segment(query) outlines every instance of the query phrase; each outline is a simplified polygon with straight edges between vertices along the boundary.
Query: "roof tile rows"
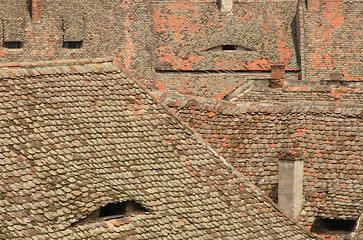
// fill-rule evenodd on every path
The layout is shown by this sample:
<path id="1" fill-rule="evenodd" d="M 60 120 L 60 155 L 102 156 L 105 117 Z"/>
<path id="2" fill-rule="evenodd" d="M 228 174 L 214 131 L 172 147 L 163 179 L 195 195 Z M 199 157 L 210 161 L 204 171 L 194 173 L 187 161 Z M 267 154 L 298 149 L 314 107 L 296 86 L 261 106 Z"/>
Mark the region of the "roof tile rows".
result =
<path id="1" fill-rule="evenodd" d="M 294 18 L 296 14 L 296 1 L 275 1 L 235 2 L 232 15 L 221 15 L 215 1 L 203 2 L 166 2 L 158 1 L 151 4 L 152 27 L 156 38 L 156 46 L 157 62 L 155 67 L 160 70 L 249 70 L 269 70 L 271 61 L 283 60 L 287 62 L 287 69 L 298 69 L 294 44 L 296 34 L 289 24 L 294 24 Z M 235 45 L 244 49 L 236 52 L 230 51 L 208 51 L 212 49 L 223 45 Z"/>
<path id="2" fill-rule="evenodd" d="M 201 98 L 183 97 L 170 94 L 166 94 L 161 97 L 160 101 L 171 108 L 187 123 L 194 129 L 220 154 L 225 158 L 238 170 L 275 200 L 277 196 L 277 163 L 282 153 L 289 152 L 298 158 L 304 159 L 304 190 L 305 202 L 301 221 L 309 227 L 316 216 L 331 218 L 354 219 L 363 211 L 363 195 L 362 191 L 363 173 L 363 123 L 362 119 L 363 111 L 361 107 L 347 106 L 337 106 L 297 104 L 246 103 L 229 103 L 222 101 L 205 100 Z"/>
<path id="3" fill-rule="evenodd" d="M 363 81 L 362 71 L 363 65 L 361 58 L 362 52 L 363 36 L 361 27 L 362 23 L 363 6 L 361 1 L 323 0 L 318 2 L 321 4 L 321 10 L 312 12 L 306 11 L 306 5 L 304 1 L 300 1 L 300 23 L 302 64 L 303 68 L 304 79 L 309 81 L 326 80 L 331 80 L 331 74 L 337 73 L 342 74 L 343 79 L 349 81 Z"/>
<path id="4" fill-rule="evenodd" d="M 0 208 L 1 224 L 0 239 L 111 239 L 127 237 L 135 239 L 191 239 L 196 238 L 213 239 L 303 239 L 316 238 L 280 212 L 277 207 L 254 186 L 208 146 L 202 139 L 147 93 L 141 85 L 130 79 L 115 64 L 107 63 L 81 64 L 48 67 L 9 69 L 0 70 L 1 79 L 0 116 L 0 160 Z M 125 218 L 77 226 L 71 225 L 107 203 L 119 202 L 133 199 L 149 210 L 143 214 L 135 215 Z"/>
<path id="5" fill-rule="evenodd" d="M 302 86 L 294 87 L 286 85 L 281 89 L 273 89 L 256 82 L 246 82 L 233 92 L 236 92 L 230 100 L 232 102 L 314 102 L 318 103 L 349 104 L 363 104 L 363 86 L 359 85 L 355 86 L 328 86 L 324 85 L 308 86 Z M 241 92 L 237 94 L 237 92 L 241 87 Z"/>

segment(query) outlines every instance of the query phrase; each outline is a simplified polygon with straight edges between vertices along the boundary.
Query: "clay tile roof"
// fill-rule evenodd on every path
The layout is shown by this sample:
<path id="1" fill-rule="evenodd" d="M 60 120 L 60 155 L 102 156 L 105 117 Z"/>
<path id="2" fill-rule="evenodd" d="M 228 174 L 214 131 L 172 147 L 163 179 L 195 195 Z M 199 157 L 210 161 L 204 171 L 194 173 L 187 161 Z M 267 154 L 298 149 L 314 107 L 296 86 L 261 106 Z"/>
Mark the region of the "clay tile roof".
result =
<path id="1" fill-rule="evenodd" d="M 310 102 L 340 104 L 350 104 L 354 105 L 363 103 L 363 85 L 359 84 L 346 86 L 332 85 L 313 84 L 310 82 L 302 82 L 297 86 L 289 86 L 288 81 L 282 89 L 273 89 L 264 84 L 257 81 L 247 81 L 226 96 L 225 99 L 234 102 Z"/>
<path id="2" fill-rule="evenodd" d="M 193 239 L 197 238 L 216 239 L 307 239 L 316 238 L 282 213 L 270 200 L 200 138 L 191 128 L 180 122 L 176 116 L 156 101 L 141 84 L 127 77 L 119 67 L 110 62 L 96 63 L 91 62 L 59 66 L 27 68 L 20 70 L 0 69 L 0 142 L 0 210 L 1 226 L 0 239 L 109 239 L 127 237 L 141 239 Z M 150 211 L 126 218 L 75 226 L 71 225 L 107 203 L 135 200 Z"/>
<path id="3" fill-rule="evenodd" d="M 362 82 L 363 78 L 362 43 L 363 45 L 362 18 L 363 10 L 361 1 L 347 0 L 349 1 L 337 0 L 323 0 L 318 2 L 319 8 L 311 11 L 305 7 L 307 2 L 299 1 L 300 17 L 300 21 L 304 24 L 300 26 L 303 30 L 302 45 L 304 49 L 302 52 L 305 78 L 312 81 L 321 80 L 331 80 L 340 75 L 343 80 L 348 81 L 358 81 Z"/>
<path id="4" fill-rule="evenodd" d="M 284 60 L 287 64 L 287 69 L 294 70 L 298 69 L 294 44 L 295 33 L 290 30 L 296 16 L 297 0 L 288 0 L 286 1 L 248 1 L 235 3 L 233 7 L 233 14 L 229 16 L 220 16 L 216 1 L 191 2 L 167 1 L 152 1 L 152 25 L 157 41 L 156 41 L 158 52 L 156 68 L 160 70 L 269 70 L 271 61 Z M 236 51 L 221 51 L 223 45 L 230 45 L 237 46 Z M 213 51 L 220 46 L 221 50 Z"/>
<path id="5" fill-rule="evenodd" d="M 201 98 L 184 97 L 176 94 L 165 94 L 159 99 L 162 103 L 172 108 L 172 110 L 201 135 L 212 147 L 238 170 L 269 195 L 272 199 L 276 200 L 277 174 L 277 163 L 280 153 L 288 151 L 300 158 L 304 159 L 305 168 L 304 185 L 305 206 L 300 221 L 307 226 L 311 225 L 316 216 L 327 218 L 356 219 L 363 210 L 363 107 L 358 105 L 341 105 L 294 103 L 277 104 L 269 103 L 236 103 L 208 100 Z M 179 106 L 175 105 L 175 101 L 182 102 Z M 193 101 L 193 106 L 187 103 Z"/>

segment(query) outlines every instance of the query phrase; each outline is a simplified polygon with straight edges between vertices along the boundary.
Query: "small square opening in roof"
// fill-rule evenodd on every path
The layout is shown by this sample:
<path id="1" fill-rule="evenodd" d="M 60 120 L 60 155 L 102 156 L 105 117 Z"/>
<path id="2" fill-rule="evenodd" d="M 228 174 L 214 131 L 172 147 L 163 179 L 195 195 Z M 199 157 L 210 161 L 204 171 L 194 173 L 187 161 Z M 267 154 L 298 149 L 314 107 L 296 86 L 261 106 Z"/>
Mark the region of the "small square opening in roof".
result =
<path id="1" fill-rule="evenodd" d="M 3 46 L 4 48 L 13 49 L 21 49 L 23 46 L 23 42 L 19 41 L 5 41 L 3 42 Z"/>
<path id="2" fill-rule="evenodd" d="M 78 49 L 82 48 L 83 44 L 83 41 L 64 41 L 63 43 L 63 47 L 69 49 Z"/>

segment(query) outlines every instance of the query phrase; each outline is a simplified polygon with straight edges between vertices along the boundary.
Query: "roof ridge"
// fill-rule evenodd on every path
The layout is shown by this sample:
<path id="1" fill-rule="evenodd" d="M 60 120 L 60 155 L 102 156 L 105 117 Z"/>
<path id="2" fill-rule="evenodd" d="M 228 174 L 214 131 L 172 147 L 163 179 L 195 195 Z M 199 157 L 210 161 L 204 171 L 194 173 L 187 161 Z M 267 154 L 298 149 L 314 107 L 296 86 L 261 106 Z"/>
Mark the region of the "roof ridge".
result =
<path id="1" fill-rule="evenodd" d="M 13 78 L 48 75 L 59 75 L 78 74 L 95 73 L 100 73 L 111 72 L 116 70 L 116 66 L 112 62 L 113 58 L 108 58 L 84 59 L 73 61 L 65 60 L 45 62 L 40 62 L 33 64 L 28 65 L 26 63 L 22 66 L 6 68 L 0 68 L 0 79 Z"/>
<path id="2" fill-rule="evenodd" d="M 294 220 L 285 213 L 268 197 L 263 193 L 261 189 L 252 183 L 239 171 L 234 168 L 231 163 L 218 153 L 215 149 L 211 147 L 199 133 L 193 128 L 182 120 L 183 119 L 179 116 L 168 107 L 160 102 L 156 96 L 152 94 L 146 86 L 139 81 L 133 78 L 131 74 L 127 72 L 123 69 L 121 64 L 115 59 L 113 63 L 125 71 L 122 71 L 126 76 L 132 80 L 152 97 L 152 99 L 164 109 L 172 116 L 183 126 L 194 134 L 199 142 L 205 146 L 209 151 L 225 165 L 226 169 L 230 171 L 233 176 L 241 180 L 253 191 L 257 194 L 256 198 L 260 197 L 264 199 L 264 202 L 267 202 L 271 204 L 271 207 L 275 208 L 279 213 L 285 217 L 285 220 L 297 226 L 301 230 L 305 232 L 308 236 L 313 237 L 318 237 L 307 229 Z M 161 97 L 165 94 L 161 93 Z M 208 99 L 200 98 L 206 100 Z M 262 201 L 259 199 L 260 203 Z"/>
<path id="3" fill-rule="evenodd" d="M 254 112 L 261 111 L 265 111 L 272 112 L 277 110 L 284 113 L 287 111 L 290 112 L 307 112 L 316 113 L 329 112 L 332 114 L 349 115 L 347 116 L 362 115 L 363 113 L 363 104 L 341 103 L 342 104 L 314 102 L 309 103 L 297 102 L 291 102 L 287 103 L 281 102 L 234 102 L 232 103 L 228 101 L 222 100 L 207 99 L 198 97 L 190 96 L 186 96 L 175 93 L 170 93 L 162 95 L 160 99 L 163 104 L 167 105 L 171 103 L 177 103 L 183 107 L 189 104 L 194 105 L 203 110 L 207 104 L 212 106 L 207 109 L 212 110 L 217 110 L 223 112 L 227 109 L 230 109 L 231 114 L 240 112 L 244 113 L 249 110 L 253 110 Z"/>
<path id="4" fill-rule="evenodd" d="M 115 57 L 109 56 L 111 57 L 90 58 L 80 59 L 69 59 L 53 60 L 41 61 L 37 61 L 27 62 L 29 61 L 23 62 L 18 62 L 0 63 L 0 68 L 34 68 L 41 67 L 60 66 L 76 64 L 89 64 L 98 63 L 113 62 L 114 58 Z"/>

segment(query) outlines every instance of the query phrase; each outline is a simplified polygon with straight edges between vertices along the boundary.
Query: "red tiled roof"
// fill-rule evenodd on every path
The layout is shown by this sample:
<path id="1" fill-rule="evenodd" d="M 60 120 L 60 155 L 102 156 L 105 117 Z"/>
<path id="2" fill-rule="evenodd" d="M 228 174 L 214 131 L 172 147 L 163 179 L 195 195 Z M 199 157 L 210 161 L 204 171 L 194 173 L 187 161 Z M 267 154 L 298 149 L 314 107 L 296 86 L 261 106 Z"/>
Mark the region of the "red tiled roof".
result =
<path id="1" fill-rule="evenodd" d="M 237 169 L 273 198 L 277 187 L 277 162 L 281 153 L 288 151 L 304 160 L 305 167 L 304 186 L 305 203 L 300 221 L 309 226 L 317 215 L 328 218 L 355 219 L 363 210 L 363 194 L 362 190 L 363 174 L 363 119 L 363 107 L 346 105 L 334 106 L 314 104 L 310 105 L 297 103 L 293 104 L 249 103 L 232 103 L 166 94 L 161 97 L 160 101 L 171 108 L 187 123 L 193 128 L 220 154 L 225 158 Z"/>
<path id="2" fill-rule="evenodd" d="M 346 104 L 359 105 L 363 104 L 363 85 L 347 86 L 321 85 L 317 84 L 314 86 L 296 86 L 285 86 L 281 89 L 273 89 L 255 81 L 250 81 L 244 83 L 238 88 L 227 96 L 230 102 L 314 102 L 319 103 Z"/>
<path id="3" fill-rule="evenodd" d="M 361 1 L 327 0 L 321 0 L 321 10 L 312 12 L 306 10 L 306 1 L 300 1 L 300 21 L 302 53 L 302 61 L 304 80 L 329 80 L 331 74 L 336 72 L 343 75 L 343 79 L 349 81 L 363 81 L 363 71 L 362 50 L 363 40 L 362 21 L 363 9 Z"/>
<path id="4" fill-rule="evenodd" d="M 107 62 L 91 64 L 79 64 L 48 67 L 5 69 L 0 70 L 0 137 L 1 141 L 0 162 L 0 195 L 1 239 L 110 239 L 126 237 L 142 239 L 193 239 L 197 238 L 218 239 L 305 239 L 316 238 L 279 211 L 277 207 L 208 145 L 191 129 L 180 121 L 166 108 L 160 104 L 137 82 L 129 78 L 114 64 Z M 148 212 L 122 219 L 75 226 L 70 225 L 108 203 L 119 202 L 133 199 L 147 208 Z"/>
<path id="5" fill-rule="evenodd" d="M 269 70 L 271 61 L 284 60 L 287 64 L 287 70 L 298 70 L 294 42 L 294 33 L 292 33 L 290 25 L 294 20 L 297 8 L 297 0 L 289 1 L 259 1 L 235 2 L 232 15 L 222 16 L 215 1 L 185 2 L 172 1 L 172 2 L 158 1 L 152 2 L 152 16 L 153 32 L 156 37 L 156 50 L 157 58 L 156 69 L 165 70 Z M 234 52 L 216 52 L 207 50 L 218 46 L 231 44 L 240 46 L 246 50 Z"/>

